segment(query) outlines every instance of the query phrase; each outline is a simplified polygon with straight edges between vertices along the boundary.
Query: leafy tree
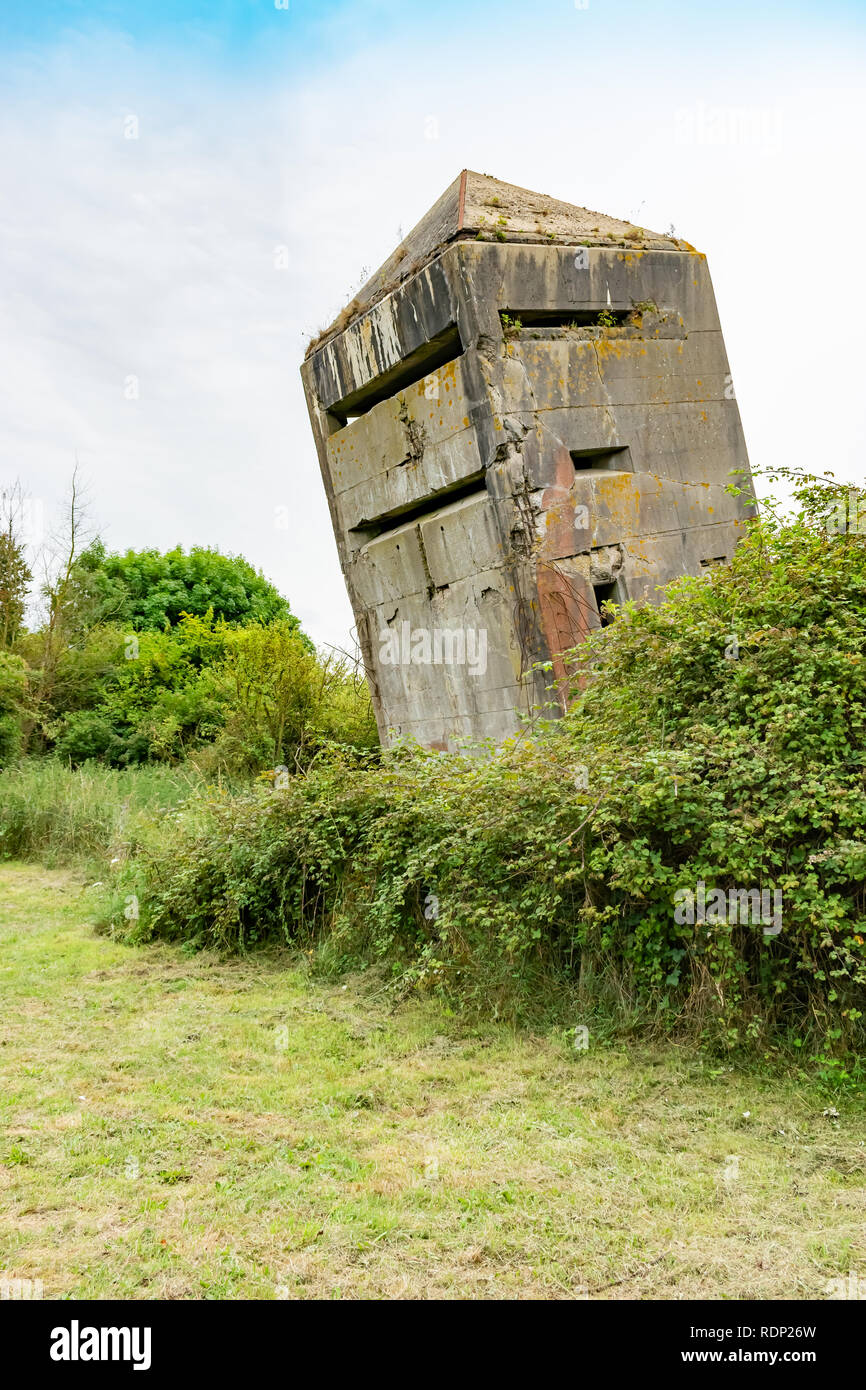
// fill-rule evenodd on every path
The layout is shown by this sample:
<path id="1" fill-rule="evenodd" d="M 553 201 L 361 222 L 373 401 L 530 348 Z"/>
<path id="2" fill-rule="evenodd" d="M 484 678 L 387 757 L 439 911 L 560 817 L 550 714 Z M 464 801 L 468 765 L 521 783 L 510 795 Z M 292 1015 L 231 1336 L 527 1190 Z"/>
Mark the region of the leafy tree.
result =
<path id="1" fill-rule="evenodd" d="M 46 562 L 46 575 L 40 591 L 47 608 L 45 620 L 28 646 L 28 661 L 38 674 L 38 679 L 34 681 L 32 710 L 23 727 L 23 750 L 27 753 L 34 735 L 43 749 L 49 736 L 48 731 L 55 705 L 58 668 L 77 633 L 75 568 L 87 536 L 87 502 L 77 465 L 72 474 L 62 529 Z"/>
<path id="2" fill-rule="evenodd" d="M 215 746 L 215 754 L 224 757 L 230 767 L 261 771 L 267 767 L 285 766 L 290 772 L 304 766 L 325 740 L 350 742 L 367 748 L 379 744 L 366 682 L 356 684 L 345 662 L 318 656 L 306 647 L 296 629 L 283 619 L 267 626 L 253 625 L 226 631 L 224 659 L 209 672 L 209 681 L 226 712 L 224 729 Z"/>
<path id="3" fill-rule="evenodd" d="M 19 633 L 24 614 L 28 587 L 33 575 L 27 563 L 23 545 L 17 541 L 11 531 L 0 532 L 0 648 L 12 648 Z"/>
<path id="4" fill-rule="evenodd" d="M 184 613 L 203 617 L 209 613 L 229 624 L 268 623 L 281 618 L 297 630 L 298 624 L 286 601 L 269 581 L 241 556 L 227 556 L 212 548 L 194 547 L 187 554 L 180 546 L 164 553 L 154 549 L 128 550 L 122 554 L 109 554 L 101 541 L 95 541 L 78 557 L 74 577 L 79 612 L 91 625 L 107 622 L 123 624 L 136 631 L 156 631 L 179 624 Z"/>
<path id="5" fill-rule="evenodd" d="M 29 685 L 27 669 L 22 657 L 0 649 L 0 769 L 16 758 L 20 748 L 24 721 L 29 711 Z"/>
<path id="6" fill-rule="evenodd" d="M 293 770 L 307 762 L 325 739 L 377 745 L 367 685 L 342 662 L 320 657 L 277 589 L 243 559 L 205 548 L 133 551 L 114 556 L 88 531 L 86 498 L 75 468 L 62 527 L 46 549 L 42 622 L 31 631 L 21 630 L 26 586 L 31 577 L 14 530 L 23 508 L 21 485 L 0 494 L 0 653 L 14 643 L 23 661 L 4 670 L 5 696 L 0 690 L 0 750 L 54 752 L 75 765 L 95 759 L 116 767 L 146 761 L 176 762 L 214 746 L 210 766 L 226 772 L 257 772 L 285 761 Z"/>
<path id="7" fill-rule="evenodd" d="M 10 648 L 14 645 L 23 621 L 29 585 L 33 577 L 27 561 L 25 546 L 19 535 L 19 527 L 25 504 L 25 496 L 20 482 L 0 491 L 0 649 Z"/>
<path id="8" fill-rule="evenodd" d="M 228 626 L 212 619 L 186 615 L 174 629 L 129 633 L 116 626 L 95 629 L 81 647 L 69 649 L 58 673 L 58 689 L 63 693 L 59 722 L 52 730 L 56 752 L 76 764 L 93 757 L 118 766 L 145 761 L 175 761 L 215 736 L 224 722 L 218 701 L 203 678 L 211 664 L 222 659 Z"/>
<path id="9" fill-rule="evenodd" d="M 116 626 L 93 629 L 85 643 L 67 650 L 56 673 L 57 717 L 44 727 L 58 754 L 76 764 L 95 758 L 117 767 L 145 761 L 176 762 L 191 756 L 212 772 L 256 773 L 283 764 L 292 771 L 306 764 L 325 739 L 373 747 L 378 743 L 367 685 L 343 663 L 318 656 L 290 619 L 238 627 L 213 618 L 184 615 L 175 628 L 131 634 Z"/>

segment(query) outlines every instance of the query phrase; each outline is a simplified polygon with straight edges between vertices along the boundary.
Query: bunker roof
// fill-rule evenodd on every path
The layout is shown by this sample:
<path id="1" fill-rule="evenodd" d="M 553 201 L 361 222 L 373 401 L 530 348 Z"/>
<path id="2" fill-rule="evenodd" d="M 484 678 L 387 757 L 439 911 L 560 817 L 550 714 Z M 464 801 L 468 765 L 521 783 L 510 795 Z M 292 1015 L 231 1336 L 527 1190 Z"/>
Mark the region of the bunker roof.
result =
<path id="1" fill-rule="evenodd" d="M 461 239 L 470 239 L 530 244 L 611 246 L 622 245 L 637 249 L 692 250 L 687 242 L 649 231 L 628 222 L 513 185 L 487 175 L 464 169 L 328 328 L 324 329 L 307 349 L 307 355 L 436 257 L 448 243 Z"/>

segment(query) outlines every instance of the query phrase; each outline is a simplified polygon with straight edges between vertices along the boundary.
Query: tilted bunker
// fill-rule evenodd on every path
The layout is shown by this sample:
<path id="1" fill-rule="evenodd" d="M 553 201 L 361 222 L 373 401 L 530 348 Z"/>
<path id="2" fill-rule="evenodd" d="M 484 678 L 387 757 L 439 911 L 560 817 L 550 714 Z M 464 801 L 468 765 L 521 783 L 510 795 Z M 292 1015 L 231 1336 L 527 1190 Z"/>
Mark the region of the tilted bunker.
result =
<path id="1" fill-rule="evenodd" d="M 549 697 L 550 676 L 537 668 L 572 647 L 609 616 L 604 602 L 653 601 L 661 584 L 730 558 L 751 506 L 726 492 L 732 470 L 748 470 L 747 455 L 706 259 L 686 243 L 465 170 L 307 353 L 302 377 L 339 550 L 383 741 L 402 735 L 441 749 L 467 738 L 502 740 Z"/>

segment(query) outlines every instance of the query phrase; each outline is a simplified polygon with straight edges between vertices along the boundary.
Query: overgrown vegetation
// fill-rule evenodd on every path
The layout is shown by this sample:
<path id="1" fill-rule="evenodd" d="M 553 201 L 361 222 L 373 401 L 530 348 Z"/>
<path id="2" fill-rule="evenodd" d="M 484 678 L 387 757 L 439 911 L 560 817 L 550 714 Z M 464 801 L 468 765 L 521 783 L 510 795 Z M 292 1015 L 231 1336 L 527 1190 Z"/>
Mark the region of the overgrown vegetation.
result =
<path id="1" fill-rule="evenodd" d="M 32 575 L 19 531 L 25 500 L 19 487 L 1 494 L 0 523 L 0 769 L 24 756 L 51 754 L 72 767 L 96 761 L 110 767 L 191 761 L 210 776 L 254 776 L 267 768 L 285 767 L 293 774 L 330 740 L 374 748 L 378 740 L 366 683 L 354 664 L 339 657 L 319 655 L 278 590 L 242 558 L 207 549 L 108 553 L 99 540 L 86 541 L 80 487 L 75 479 L 62 537 L 45 558 L 40 611 L 28 629 L 23 622 Z"/>
<path id="2" fill-rule="evenodd" d="M 91 867 L 94 878 L 112 872 L 112 863 L 135 855 L 146 841 L 155 841 L 163 831 L 164 817 L 197 796 L 214 797 L 219 789 L 207 783 L 192 765 L 174 768 L 162 764 L 115 769 L 92 762 L 74 770 L 56 758 L 27 758 L 0 774 L 0 859 L 31 859 L 48 865 L 73 864 Z"/>
<path id="3" fill-rule="evenodd" d="M 779 1042 L 813 1047 L 842 1073 L 863 1035 L 866 917 L 866 693 L 866 536 L 826 528 L 833 490 L 803 485 L 799 518 L 783 523 L 767 512 L 738 550 L 733 563 L 677 583 L 660 606 L 626 610 L 574 655 L 575 697 L 571 714 L 556 726 L 533 730 L 484 758 L 397 747 L 374 766 L 359 753 L 332 754 L 280 789 L 256 790 L 178 811 L 170 834 L 122 871 L 104 921 L 111 930 L 235 950 L 271 940 L 311 942 L 335 968 L 370 959 L 385 962 L 402 989 L 438 990 L 460 1005 L 507 1015 L 530 1013 L 556 996 L 585 1012 L 605 1008 L 635 1026 L 699 1034 L 727 1047 Z M 775 933 L 760 921 L 681 919 L 676 903 L 693 898 L 705 891 L 781 893 L 782 927 Z M 120 910 L 133 896 L 139 914 L 131 924 Z"/>
<path id="4" fill-rule="evenodd" d="M 373 748 L 342 673 L 330 688 L 326 669 L 284 617 L 240 627 L 212 616 L 181 617 L 172 629 L 140 633 L 138 656 L 103 689 L 101 711 L 111 737 L 141 734 L 171 762 L 193 745 L 194 793 L 182 799 L 175 782 L 155 821 L 116 825 L 109 814 L 52 812 L 48 773 L 27 811 L 27 766 L 0 778 L 0 842 L 6 853 L 38 854 L 81 847 L 115 861 L 98 874 L 109 884 L 100 919 L 104 929 L 127 940 L 167 939 L 234 952 L 272 941 L 302 944 L 329 971 L 379 962 L 399 992 L 436 992 L 455 1007 L 501 1017 L 607 1017 L 622 1027 L 699 1036 L 722 1048 L 800 1046 L 844 1082 L 863 1038 L 866 971 L 866 540 L 857 509 L 831 483 L 795 478 L 799 514 L 786 521 L 767 508 L 728 565 L 678 582 L 658 607 L 626 607 L 570 659 L 574 694 L 569 716 L 554 725 L 534 725 L 504 747 L 446 755 L 411 747 Z M 781 905 L 778 925 L 727 909 L 753 893 Z M 7 709 L 28 698 L 18 656 L 1 668 Z M 91 727 L 71 713 L 54 741 L 72 763 L 79 759 L 67 741 Z M 300 775 L 274 772 L 289 748 Z M 223 768 L 235 769 L 233 788 L 218 780 Z M 110 763 L 110 747 L 91 751 Z"/>

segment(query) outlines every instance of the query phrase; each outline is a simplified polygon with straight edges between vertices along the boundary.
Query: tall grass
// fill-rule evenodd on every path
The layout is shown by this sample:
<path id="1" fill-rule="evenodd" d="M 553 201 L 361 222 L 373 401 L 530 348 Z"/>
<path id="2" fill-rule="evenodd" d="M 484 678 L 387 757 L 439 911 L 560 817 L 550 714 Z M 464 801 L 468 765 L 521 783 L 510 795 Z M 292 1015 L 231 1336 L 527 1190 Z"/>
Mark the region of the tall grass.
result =
<path id="1" fill-rule="evenodd" d="M 111 769 L 91 762 L 74 770 L 59 760 L 30 758 L 0 773 L 0 859 L 33 859 L 49 865 L 91 862 L 113 857 L 126 858 L 154 834 L 161 818 L 206 785 L 200 773 L 190 767 L 142 766 L 130 769 Z"/>

